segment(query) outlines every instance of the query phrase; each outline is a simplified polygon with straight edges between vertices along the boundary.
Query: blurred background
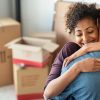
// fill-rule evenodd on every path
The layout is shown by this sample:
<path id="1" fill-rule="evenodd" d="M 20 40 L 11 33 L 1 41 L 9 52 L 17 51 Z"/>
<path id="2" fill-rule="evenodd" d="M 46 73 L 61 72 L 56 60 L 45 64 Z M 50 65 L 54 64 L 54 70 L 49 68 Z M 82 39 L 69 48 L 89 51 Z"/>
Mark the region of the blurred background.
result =
<path id="1" fill-rule="evenodd" d="M 48 32 L 52 31 L 53 19 L 54 16 L 53 16 L 55 12 L 54 7 L 55 9 L 55 2 L 58 0 L 19 0 L 17 1 L 20 1 L 21 9 L 20 7 L 21 12 L 20 10 L 21 14 L 21 22 L 23 23 L 21 23 L 23 35 L 27 35 L 27 37 L 29 33 L 34 32 Z M 17 0 L 4 0 L 0 0 L 0 17 L 11 17 L 15 19 L 16 19 L 16 2 Z M 100 1 L 98 0 L 83 0 L 85 1 L 81 0 L 60 0 L 62 1 L 77 2 L 81 2 L 94 3 L 98 3 L 96 4 L 100 5 Z"/>
<path id="2" fill-rule="evenodd" d="M 65 43 L 65 42 L 74 41 L 73 37 L 69 36 L 66 30 L 64 17 L 67 11 L 70 4 L 75 2 L 96 3 L 98 8 L 100 8 L 100 1 L 98 0 L 0 0 L 0 100 L 43 100 L 43 96 L 42 96 L 44 84 L 49 72 L 54 59 L 56 55 L 60 49 Z M 13 47 L 12 50 L 14 49 L 15 50 L 12 54 L 12 51 L 5 48 L 5 45 L 10 42 L 17 38 L 19 38 Z M 30 59 L 34 59 L 32 63 Z M 34 65 L 35 66 L 34 68 L 30 67 Z M 28 58 L 31 56 L 32 54 L 32 58 Z M 42 67 L 38 69 L 36 67 Z M 23 37 L 28 37 L 26 38 L 21 38 Z M 17 44 L 21 44 L 21 45 L 15 45 Z M 19 47 L 16 49 L 16 46 Z M 22 68 L 24 65 L 24 69 Z M 25 46 L 23 46 L 24 43 Z M 38 55 L 38 57 L 35 56 Z M 32 52 L 30 51 L 33 50 Z M 49 57 L 49 62 L 48 60 Z M 29 64 L 31 65 L 26 65 Z"/>

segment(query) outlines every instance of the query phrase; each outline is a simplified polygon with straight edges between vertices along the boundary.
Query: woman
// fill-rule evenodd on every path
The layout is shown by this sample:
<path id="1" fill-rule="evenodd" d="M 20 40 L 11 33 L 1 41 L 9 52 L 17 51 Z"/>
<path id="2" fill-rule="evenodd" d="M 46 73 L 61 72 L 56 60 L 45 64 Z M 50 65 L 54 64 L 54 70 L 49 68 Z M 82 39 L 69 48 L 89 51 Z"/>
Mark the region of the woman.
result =
<path id="1" fill-rule="evenodd" d="M 100 67 L 98 67 L 100 64 L 100 59 L 95 58 L 95 61 L 94 58 L 85 59 L 81 61 L 77 62 L 68 69 L 65 73 L 60 76 L 63 63 L 63 60 L 65 65 L 66 60 L 64 61 L 65 58 L 71 55 L 75 52 L 81 48 L 81 50 L 82 52 L 87 50 L 94 51 L 94 49 L 88 49 L 88 46 L 85 45 L 92 42 L 92 45 L 94 45 L 94 42 L 98 42 L 99 38 L 98 39 L 99 35 L 97 24 L 98 12 L 94 5 L 88 5 L 80 3 L 76 3 L 69 11 L 69 13 L 67 17 L 67 21 L 66 24 L 72 34 L 73 31 L 76 41 L 76 43 L 70 42 L 71 43 L 66 43 L 60 52 L 57 56 L 52 66 L 52 68 L 50 74 L 49 74 L 47 82 L 45 87 L 44 96 L 45 97 L 48 99 L 58 95 L 74 81 L 78 76 L 81 72 L 91 72 L 100 71 Z M 91 44 L 90 47 L 92 47 Z M 87 63 L 89 62 L 90 64 Z M 85 67 L 84 65 L 85 63 Z M 69 94 L 68 96 L 70 96 Z M 71 97 L 73 97 L 72 95 Z"/>

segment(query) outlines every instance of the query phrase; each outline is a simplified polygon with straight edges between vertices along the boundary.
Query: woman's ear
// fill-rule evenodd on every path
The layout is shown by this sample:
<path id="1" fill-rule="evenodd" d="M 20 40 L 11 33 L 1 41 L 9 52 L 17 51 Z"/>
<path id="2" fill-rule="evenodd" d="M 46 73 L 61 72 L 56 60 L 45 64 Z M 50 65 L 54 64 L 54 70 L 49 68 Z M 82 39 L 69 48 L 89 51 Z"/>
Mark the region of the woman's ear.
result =
<path id="1" fill-rule="evenodd" d="M 99 37 L 99 43 L 100 41 L 100 19 L 98 17 L 97 20 L 97 25 Z"/>
<path id="2" fill-rule="evenodd" d="M 100 40 L 100 7 L 98 10 L 98 20 L 97 18 L 98 22 L 96 23 L 98 23 L 99 35 L 99 42 Z"/>
<path id="3" fill-rule="evenodd" d="M 100 40 L 100 18 L 98 18 L 97 24 L 98 22 L 97 26 L 98 25 L 99 37 L 99 42 Z"/>

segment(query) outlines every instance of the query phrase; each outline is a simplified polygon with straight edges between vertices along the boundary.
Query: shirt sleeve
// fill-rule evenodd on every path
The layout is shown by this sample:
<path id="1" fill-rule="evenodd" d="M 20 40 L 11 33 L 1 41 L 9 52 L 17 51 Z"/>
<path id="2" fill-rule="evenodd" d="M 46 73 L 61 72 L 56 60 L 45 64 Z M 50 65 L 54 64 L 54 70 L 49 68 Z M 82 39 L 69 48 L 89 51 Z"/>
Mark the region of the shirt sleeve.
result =
<path id="1" fill-rule="evenodd" d="M 63 62 L 65 58 L 69 56 L 79 49 L 81 47 L 79 45 L 73 42 L 69 42 L 67 43 L 66 43 L 57 55 L 52 65 L 51 70 L 46 81 L 44 89 L 45 89 L 45 88 L 51 80 L 52 80 L 60 76 Z"/>

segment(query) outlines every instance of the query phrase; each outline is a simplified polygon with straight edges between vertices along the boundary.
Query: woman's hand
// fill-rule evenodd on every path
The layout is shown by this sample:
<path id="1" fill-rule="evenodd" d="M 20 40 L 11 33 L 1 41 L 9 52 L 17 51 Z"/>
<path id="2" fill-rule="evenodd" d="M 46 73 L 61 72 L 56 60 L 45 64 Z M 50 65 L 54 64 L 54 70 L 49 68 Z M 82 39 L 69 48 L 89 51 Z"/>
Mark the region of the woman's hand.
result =
<path id="1" fill-rule="evenodd" d="M 80 49 L 70 56 L 64 59 L 63 66 L 67 65 L 68 63 L 74 59 L 83 55 L 89 52 L 95 51 L 99 51 L 100 49 L 100 42 L 97 42 L 93 43 L 89 43 L 80 48 Z"/>
<path id="2" fill-rule="evenodd" d="M 74 54 L 64 59 L 63 63 L 63 67 L 67 66 L 68 63 L 74 59 L 75 59 L 75 55 Z"/>
<path id="3" fill-rule="evenodd" d="M 78 68 L 79 66 L 80 72 L 95 72 L 100 71 L 100 58 L 87 58 L 83 60 L 78 62 L 77 64 Z"/>
<path id="4" fill-rule="evenodd" d="M 100 42 L 95 42 L 93 43 L 89 43 L 84 46 L 86 46 L 86 50 L 87 52 L 96 51 L 100 51 Z"/>
<path id="5" fill-rule="evenodd" d="M 87 53 L 89 51 L 87 50 L 88 46 L 86 45 L 85 45 L 77 51 L 75 53 L 68 57 L 64 59 L 63 66 L 67 65 L 68 63 L 74 59 Z"/>

